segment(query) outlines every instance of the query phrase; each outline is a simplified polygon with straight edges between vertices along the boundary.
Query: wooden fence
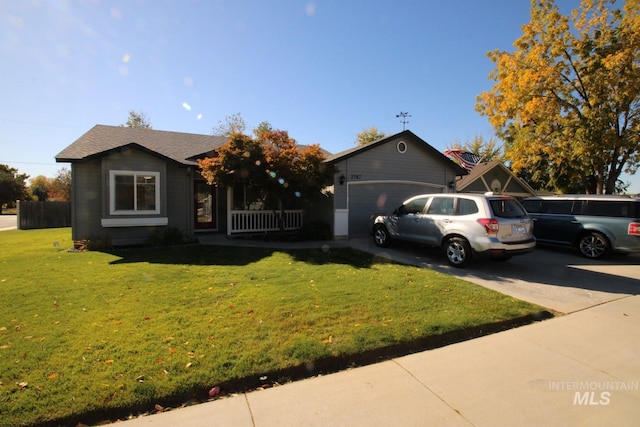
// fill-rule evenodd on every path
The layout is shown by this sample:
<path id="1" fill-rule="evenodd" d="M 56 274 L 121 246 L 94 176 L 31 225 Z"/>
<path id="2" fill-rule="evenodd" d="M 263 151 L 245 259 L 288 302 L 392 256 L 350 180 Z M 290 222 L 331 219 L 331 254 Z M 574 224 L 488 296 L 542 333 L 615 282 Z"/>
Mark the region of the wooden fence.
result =
<path id="1" fill-rule="evenodd" d="M 71 206 L 70 202 L 45 202 L 23 201 L 17 201 L 17 226 L 19 230 L 33 229 L 50 228 L 71 227 Z"/>

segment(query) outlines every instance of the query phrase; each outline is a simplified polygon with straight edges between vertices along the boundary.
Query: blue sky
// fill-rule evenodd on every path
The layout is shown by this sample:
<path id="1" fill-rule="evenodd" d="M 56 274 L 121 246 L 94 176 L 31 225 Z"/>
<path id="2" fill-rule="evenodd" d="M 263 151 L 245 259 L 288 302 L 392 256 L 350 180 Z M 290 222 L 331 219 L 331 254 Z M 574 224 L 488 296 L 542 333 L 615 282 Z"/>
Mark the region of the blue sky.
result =
<path id="1" fill-rule="evenodd" d="M 270 0 L 180 0 L 168 1 L 104 0 L 62 1 L 0 0 L 0 55 L 2 67 L 0 117 L 0 161 L 32 176 L 55 176 L 56 171 L 69 164 L 55 164 L 54 156 L 96 124 L 119 125 L 125 122 L 131 109 L 145 114 L 155 129 L 207 134 L 230 114 L 241 113 L 250 130 L 264 120 L 287 132 L 301 144 L 318 143 L 332 154 L 353 147 L 357 133 L 373 125 L 389 135 L 403 130 L 397 113 L 410 113 L 406 127 L 441 151 L 457 141 L 464 142 L 478 135 L 493 138 L 493 128 L 474 109 L 476 96 L 492 87 L 488 75 L 494 66 L 485 54 L 492 49 L 511 50 L 513 42 L 521 35 L 521 25 L 529 21 L 530 0 Z M 577 6 L 580 0 L 561 0 L 557 2 L 565 12 Z M 636 177 L 630 191 L 640 192 L 640 177 Z"/>

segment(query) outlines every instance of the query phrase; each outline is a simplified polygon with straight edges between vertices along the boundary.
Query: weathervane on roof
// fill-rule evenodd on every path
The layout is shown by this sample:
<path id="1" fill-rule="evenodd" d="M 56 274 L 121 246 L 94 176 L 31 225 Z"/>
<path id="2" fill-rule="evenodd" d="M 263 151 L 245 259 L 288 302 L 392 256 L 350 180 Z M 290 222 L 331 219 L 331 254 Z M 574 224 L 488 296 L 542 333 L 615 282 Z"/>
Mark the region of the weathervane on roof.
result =
<path id="1" fill-rule="evenodd" d="M 409 121 L 405 119 L 412 116 L 407 112 L 401 112 L 395 116 L 398 118 L 402 117 L 401 122 L 403 125 L 403 130 L 404 132 L 407 123 L 409 123 Z"/>

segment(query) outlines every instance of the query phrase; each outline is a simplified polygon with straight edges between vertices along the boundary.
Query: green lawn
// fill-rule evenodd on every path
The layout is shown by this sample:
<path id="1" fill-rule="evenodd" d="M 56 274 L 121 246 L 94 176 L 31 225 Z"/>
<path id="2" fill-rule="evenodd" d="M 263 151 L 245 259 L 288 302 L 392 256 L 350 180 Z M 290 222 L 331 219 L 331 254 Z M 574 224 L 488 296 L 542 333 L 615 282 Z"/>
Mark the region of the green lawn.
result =
<path id="1" fill-rule="evenodd" d="M 204 401 L 211 386 L 220 385 L 223 391 L 261 381 L 275 381 L 286 375 L 288 368 L 339 365 L 381 348 L 393 348 L 424 343 L 425 339 L 529 315 L 544 309 L 440 273 L 392 263 L 351 249 L 319 250 L 284 250 L 203 246 L 137 249 L 103 252 L 67 252 L 72 246 L 69 229 L 3 231 L 0 236 L 0 426 L 16 426 L 52 423 L 57 420 L 73 426 L 142 411 L 153 411 L 154 405 L 173 406 L 192 398 Z"/>

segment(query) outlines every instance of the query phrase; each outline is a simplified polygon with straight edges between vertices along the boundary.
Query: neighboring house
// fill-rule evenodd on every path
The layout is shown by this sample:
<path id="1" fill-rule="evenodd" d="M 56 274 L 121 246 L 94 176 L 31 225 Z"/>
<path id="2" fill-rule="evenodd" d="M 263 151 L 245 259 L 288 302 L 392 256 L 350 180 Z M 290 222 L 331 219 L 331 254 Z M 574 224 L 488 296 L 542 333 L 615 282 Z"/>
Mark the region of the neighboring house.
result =
<path id="1" fill-rule="evenodd" d="M 72 187 L 72 238 L 76 240 L 108 237 L 114 245 L 144 244 L 156 231 L 169 227 L 180 229 L 188 237 L 203 231 L 229 234 L 278 230 L 279 224 L 274 212 L 262 210 L 261 204 L 244 188 L 224 188 L 208 184 L 200 175 L 197 160 L 211 155 L 228 140 L 224 137 L 114 126 L 97 125 L 55 156 L 57 162 L 71 163 Z M 305 223 L 321 220 L 331 225 L 335 239 L 366 234 L 370 214 L 392 210 L 408 197 L 422 193 L 455 191 L 456 177 L 466 174 L 465 170 L 411 132 L 404 132 L 329 157 L 326 162 L 335 164 L 338 170 L 334 179 L 334 197 L 313 197 L 297 205 L 285 207 L 285 230 L 299 229 Z"/>
<path id="2" fill-rule="evenodd" d="M 482 193 L 491 192 L 513 196 L 517 198 L 523 198 L 537 195 L 536 192 L 523 180 L 514 175 L 501 161 L 492 161 L 477 164 L 467 175 L 460 178 L 457 182 L 457 191 L 461 192 Z"/>
<path id="3" fill-rule="evenodd" d="M 457 176 L 467 175 L 467 171 L 410 131 L 406 130 L 400 133 L 333 155 L 326 160 L 334 164 L 338 170 L 334 182 L 333 219 L 333 233 L 335 238 L 342 238 L 366 235 L 371 215 L 377 213 L 390 212 L 411 196 L 426 193 L 454 192 Z"/>

